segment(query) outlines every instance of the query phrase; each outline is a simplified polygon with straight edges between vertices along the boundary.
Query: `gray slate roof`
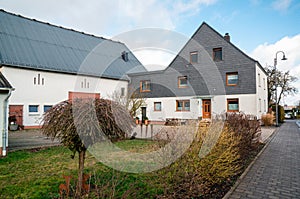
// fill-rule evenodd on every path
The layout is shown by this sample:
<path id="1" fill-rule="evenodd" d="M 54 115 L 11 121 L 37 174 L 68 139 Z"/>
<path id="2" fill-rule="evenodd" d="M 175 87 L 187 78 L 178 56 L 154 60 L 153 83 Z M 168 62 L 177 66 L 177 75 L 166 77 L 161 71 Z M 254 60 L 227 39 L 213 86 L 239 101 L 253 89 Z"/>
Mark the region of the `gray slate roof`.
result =
<path id="1" fill-rule="evenodd" d="M 142 72 L 146 70 L 139 61 L 126 46 L 122 43 L 87 34 L 69 29 L 64 28 L 27 18 L 0 10 L 0 65 L 31 69 L 42 70 L 65 73 L 89 75 L 117 79 L 124 79 L 123 75 L 127 73 L 135 72 Z M 128 61 L 124 61 L 121 55 L 123 51 L 128 52 Z"/>

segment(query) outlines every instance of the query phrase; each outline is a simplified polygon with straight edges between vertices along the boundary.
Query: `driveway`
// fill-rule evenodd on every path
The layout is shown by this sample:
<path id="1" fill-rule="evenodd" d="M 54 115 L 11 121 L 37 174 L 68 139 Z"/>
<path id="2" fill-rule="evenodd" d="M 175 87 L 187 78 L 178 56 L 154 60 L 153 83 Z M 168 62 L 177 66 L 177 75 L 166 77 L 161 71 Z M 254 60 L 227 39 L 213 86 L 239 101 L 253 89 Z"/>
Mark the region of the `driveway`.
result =
<path id="1" fill-rule="evenodd" d="M 51 139 L 42 134 L 41 134 L 40 130 L 24 130 L 20 131 L 9 131 L 8 136 L 8 141 L 9 151 L 14 151 L 18 150 L 36 148 L 48 146 L 55 146 L 60 145 L 60 142 L 57 140 L 52 141 Z"/>

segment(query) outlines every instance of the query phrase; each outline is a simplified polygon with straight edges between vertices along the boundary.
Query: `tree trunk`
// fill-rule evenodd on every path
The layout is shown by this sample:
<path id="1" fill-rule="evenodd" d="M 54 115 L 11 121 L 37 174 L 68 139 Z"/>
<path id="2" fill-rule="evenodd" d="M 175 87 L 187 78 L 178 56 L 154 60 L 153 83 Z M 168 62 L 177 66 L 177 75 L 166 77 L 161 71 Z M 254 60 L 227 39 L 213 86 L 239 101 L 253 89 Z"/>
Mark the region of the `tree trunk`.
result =
<path id="1" fill-rule="evenodd" d="M 84 150 L 80 152 L 79 155 L 79 163 L 78 174 L 78 178 L 77 191 L 76 189 L 77 194 L 76 194 L 78 198 L 79 196 L 79 199 L 82 193 L 83 176 L 84 167 L 85 153 L 86 151 Z"/>

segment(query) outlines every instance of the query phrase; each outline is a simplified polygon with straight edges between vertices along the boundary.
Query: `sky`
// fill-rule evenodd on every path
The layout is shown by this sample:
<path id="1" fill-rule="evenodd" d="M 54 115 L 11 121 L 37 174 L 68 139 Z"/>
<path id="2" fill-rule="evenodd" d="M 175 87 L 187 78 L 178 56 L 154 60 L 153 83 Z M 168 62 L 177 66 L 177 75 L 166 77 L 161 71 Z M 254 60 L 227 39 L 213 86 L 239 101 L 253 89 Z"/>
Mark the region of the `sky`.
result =
<path id="1" fill-rule="evenodd" d="M 20 15 L 57 25 L 95 35 L 122 41 L 127 44 L 123 39 L 126 35 L 137 30 L 142 30 L 146 28 L 155 28 L 172 32 L 177 39 L 177 47 L 172 50 L 144 49 L 131 49 L 136 55 L 142 63 L 155 69 L 167 66 L 172 60 L 177 52 L 187 39 L 193 35 L 193 34 L 204 21 L 221 34 L 229 33 L 231 37 L 231 42 L 260 63 L 263 67 L 274 65 L 274 59 L 277 51 L 283 51 L 288 59 L 287 61 L 279 60 L 283 57 L 281 53 L 277 54 L 278 62 L 277 66 L 279 70 L 285 71 L 289 70 L 292 75 L 296 76 L 299 80 L 292 85 L 299 89 L 299 94 L 292 96 L 284 97 L 283 104 L 293 105 L 298 104 L 300 97 L 300 0 L 149 0 L 145 1 L 141 0 L 90 0 L 86 1 L 80 0 L 0 0 L 0 8 Z"/>

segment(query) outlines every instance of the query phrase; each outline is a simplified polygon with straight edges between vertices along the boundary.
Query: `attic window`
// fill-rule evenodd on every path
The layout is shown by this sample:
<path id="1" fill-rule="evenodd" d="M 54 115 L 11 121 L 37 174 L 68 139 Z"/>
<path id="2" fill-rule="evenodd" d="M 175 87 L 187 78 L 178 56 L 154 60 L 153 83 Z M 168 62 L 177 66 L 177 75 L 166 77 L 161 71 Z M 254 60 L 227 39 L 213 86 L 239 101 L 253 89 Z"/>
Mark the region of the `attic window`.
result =
<path id="1" fill-rule="evenodd" d="M 213 60 L 216 61 L 221 61 L 222 59 L 222 48 L 214 48 L 213 51 Z"/>
<path id="2" fill-rule="evenodd" d="M 198 63 L 198 52 L 196 51 L 194 52 L 190 52 L 190 63 Z"/>
<path id="3" fill-rule="evenodd" d="M 126 62 L 128 61 L 128 52 L 124 51 L 123 50 L 121 57 L 122 55 L 122 59 Z"/>

